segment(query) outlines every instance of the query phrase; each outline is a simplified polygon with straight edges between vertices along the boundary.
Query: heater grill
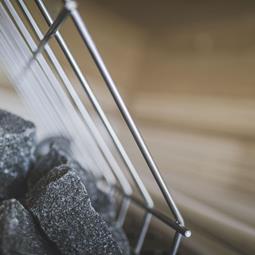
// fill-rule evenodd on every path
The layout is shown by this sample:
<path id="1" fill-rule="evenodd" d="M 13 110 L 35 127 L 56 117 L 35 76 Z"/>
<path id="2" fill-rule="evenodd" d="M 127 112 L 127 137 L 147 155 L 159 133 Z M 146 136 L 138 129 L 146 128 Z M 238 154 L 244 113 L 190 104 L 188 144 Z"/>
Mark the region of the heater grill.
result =
<path id="1" fill-rule="evenodd" d="M 18 92 L 29 106 L 36 114 L 41 127 L 45 130 L 50 130 L 51 134 L 62 135 L 69 137 L 74 141 L 73 152 L 95 175 L 103 179 L 108 186 L 112 187 L 115 192 L 121 194 L 121 204 L 117 220 L 118 224 L 124 225 L 130 205 L 134 204 L 143 210 L 144 217 L 132 251 L 136 254 L 142 253 L 144 243 L 148 235 L 148 229 L 153 218 L 157 218 L 164 224 L 174 230 L 174 236 L 169 249 L 169 254 L 176 254 L 183 237 L 188 237 L 192 234 L 185 226 L 183 218 L 176 205 L 143 139 L 113 81 L 79 12 L 76 1 L 70 0 L 63 1 L 62 9 L 55 19 L 51 18 L 51 12 L 42 0 L 35 0 L 38 9 L 48 25 L 48 31 L 43 34 L 24 0 L 11 1 L 2 0 L 0 4 L 0 51 L 3 67 Z M 72 54 L 59 29 L 65 29 L 65 19 L 71 19 L 81 38 L 90 54 L 128 128 L 157 184 L 169 209 L 168 214 L 164 214 L 154 206 L 154 202 L 147 188 L 119 139 L 84 74 Z M 60 63 L 54 50 L 49 43 L 51 38 L 55 38 L 58 44 L 88 99 L 96 112 L 113 143 L 119 155 L 114 155 L 87 109 L 81 98 L 75 90 L 69 77 Z M 127 178 L 126 173 L 118 162 L 117 157 L 122 160 L 131 178 Z M 139 192 L 140 196 L 135 195 L 133 191 L 134 185 Z M 35 42 L 32 32 L 36 35 L 39 43 Z M 31 25 L 29 30 L 25 24 Z"/>

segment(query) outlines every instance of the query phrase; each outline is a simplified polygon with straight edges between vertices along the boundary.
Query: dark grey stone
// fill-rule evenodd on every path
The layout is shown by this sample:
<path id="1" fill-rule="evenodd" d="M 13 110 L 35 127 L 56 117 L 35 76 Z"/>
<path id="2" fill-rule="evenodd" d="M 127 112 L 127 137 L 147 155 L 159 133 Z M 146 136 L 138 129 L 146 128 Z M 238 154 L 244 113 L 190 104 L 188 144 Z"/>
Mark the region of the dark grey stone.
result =
<path id="1" fill-rule="evenodd" d="M 41 178 L 30 192 L 28 196 L 27 203 L 28 208 L 36 218 L 47 235 L 57 246 L 62 253 L 67 255 L 102 254 L 113 255 L 122 254 L 120 248 L 114 239 L 108 226 L 101 217 L 94 209 L 91 204 L 89 196 L 84 185 L 75 171 L 67 165 L 63 165 L 53 169 L 45 176 Z"/>
<path id="2" fill-rule="evenodd" d="M 33 154 L 35 147 L 35 128 L 34 124 L 4 110 L 0 110 L 0 200 L 7 199 L 21 194 L 24 187 L 24 183 L 27 172 L 34 158 Z"/>
<path id="3" fill-rule="evenodd" d="M 92 175 L 92 173 L 86 170 L 76 161 L 71 161 L 67 164 L 72 167 L 74 171 L 76 171 L 79 176 L 81 180 L 84 184 L 87 190 L 89 196 L 91 200 L 92 205 L 97 212 L 109 223 L 113 222 L 115 220 L 116 216 L 116 202 L 114 197 L 112 193 L 107 193 L 103 191 L 97 187 L 97 182 L 96 178 Z"/>
<path id="4" fill-rule="evenodd" d="M 115 200 L 112 194 L 108 194 L 98 189 L 97 185 L 97 181 L 94 175 L 81 166 L 77 161 L 71 159 L 69 155 L 65 151 L 61 150 L 58 146 L 52 145 L 47 154 L 43 156 L 41 156 L 34 166 L 29 172 L 27 182 L 29 191 L 34 185 L 37 181 L 55 167 L 59 166 L 63 164 L 68 164 L 77 173 L 81 180 L 84 184 L 91 200 L 92 205 L 99 214 L 108 222 L 113 222 L 116 216 L 116 205 Z"/>
<path id="5" fill-rule="evenodd" d="M 94 207 L 94 203 L 97 199 L 98 195 L 98 189 L 96 183 L 97 180 L 96 179 L 94 175 L 89 171 L 82 167 L 80 163 L 75 160 L 72 160 L 68 162 L 68 164 L 77 174 L 78 175 L 85 186 L 91 201 L 93 207 Z"/>
<path id="6" fill-rule="evenodd" d="M 69 155 L 71 155 L 71 141 L 69 138 L 62 136 L 53 136 L 43 139 L 36 147 L 35 154 L 38 159 L 42 156 L 43 156 L 47 155 L 53 146 L 56 150 L 58 150 L 62 151 Z"/>
<path id="7" fill-rule="evenodd" d="M 131 253 L 130 249 L 130 245 L 127 237 L 125 233 L 122 228 L 115 225 L 111 225 L 110 228 L 111 231 L 121 250 L 123 255 L 130 255 Z"/>
<path id="8" fill-rule="evenodd" d="M 111 192 L 108 193 L 98 189 L 97 198 L 92 204 L 97 212 L 104 218 L 104 220 L 110 223 L 114 222 L 116 218 L 116 201 L 113 193 Z"/>
<path id="9" fill-rule="evenodd" d="M 43 156 L 42 155 L 34 165 L 34 167 L 30 169 L 27 180 L 27 184 L 29 191 L 35 185 L 37 181 L 55 167 L 62 165 L 62 164 L 66 164 L 70 159 L 66 152 L 63 151 L 53 145 L 52 145 L 47 154 Z"/>
<path id="10" fill-rule="evenodd" d="M 30 213 L 15 199 L 13 199 L 4 201 L 0 207 L 0 254 L 3 255 L 54 255 L 59 254 L 59 253 L 53 245 L 43 236 Z"/>

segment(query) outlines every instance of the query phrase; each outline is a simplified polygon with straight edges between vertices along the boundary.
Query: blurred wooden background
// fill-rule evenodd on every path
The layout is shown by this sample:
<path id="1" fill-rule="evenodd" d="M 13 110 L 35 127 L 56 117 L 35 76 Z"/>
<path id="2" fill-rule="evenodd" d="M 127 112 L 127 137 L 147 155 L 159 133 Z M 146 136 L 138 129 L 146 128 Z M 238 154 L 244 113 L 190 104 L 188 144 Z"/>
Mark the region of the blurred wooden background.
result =
<path id="1" fill-rule="evenodd" d="M 139 125 L 150 148 L 165 178 L 193 233 L 192 238 L 183 242 L 183 254 L 211 255 L 220 254 L 224 255 L 255 254 L 255 171 L 255 54 L 255 1 L 148 1 L 84 0 L 79 2 L 81 12 L 98 47 L 131 112 Z M 130 153 L 138 165 L 145 180 L 150 183 L 151 178 L 138 156 L 136 151 L 121 123 L 110 97 L 106 92 L 104 86 L 87 54 L 83 49 L 82 42 L 74 39 L 77 35 L 71 23 L 67 21 L 63 34 L 70 45 L 82 68 L 87 74 L 108 114 L 115 122 L 122 141 L 128 146 Z M 2 89 L 0 107 L 15 108 L 6 95 L 10 95 L 7 89 Z M 151 184 L 150 186 L 161 207 L 161 197 Z M 59 5 L 54 3 L 55 13 L 59 10 Z M 41 24 L 45 31 L 47 27 Z"/>

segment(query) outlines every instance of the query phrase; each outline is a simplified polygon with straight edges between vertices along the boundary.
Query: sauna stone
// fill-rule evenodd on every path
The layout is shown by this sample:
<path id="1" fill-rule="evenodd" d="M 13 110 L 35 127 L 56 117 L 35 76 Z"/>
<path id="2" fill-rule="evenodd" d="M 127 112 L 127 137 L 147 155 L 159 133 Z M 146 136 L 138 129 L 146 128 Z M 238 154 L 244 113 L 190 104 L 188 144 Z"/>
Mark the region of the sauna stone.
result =
<path id="1" fill-rule="evenodd" d="M 115 240 L 107 224 L 93 208 L 88 194 L 85 187 L 77 173 L 70 167 L 66 165 L 62 165 L 53 169 L 45 176 L 40 179 L 29 193 L 26 202 L 27 206 L 37 220 L 49 239 L 57 245 L 62 254 L 72 255 L 91 254 L 122 254 L 119 246 Z"/>
<path id="2" fill-rule="evenodd" d="M 47 154 L 40 157 L 34 165 L 34 166 L 29 172 L 27 182 L 28 188 L 29 190 L 35 185 L 37 181 L 55 167 L 59 166 L 63 164 L 66 164 L 70 159 L 66 152 L 62 150 L 60 150 L 57 146 L 53 145 L 52 145 Z"/>
<path id="3" fill-rule="evenodd" d="M 4 110 L 0 110 L 0 201 L 6 199 L 11 198 L 18 195 L 22 193 L 25 186 L 24 184 L 26 175 L 34 159 L 33 155 L 35 147 L 35 128 L 34 124 Z"/>
<path id="4" fill-rule="evenodd" d="M 49 137 L 48 137 L 39 142 L 40 143 L 36 146 L 35 153 L 35 157 L 36 155 L 37 159 L 40 159 L 40 157 L 44 156 L 49 153 L 53 146 L 56 150 L 58 150 L 62 151 L 69 155 L 71 155 L 71 141 L 69 138 L 62 136 L 51 136 Z"/>
<path id="5" fill-rule="evenodd" d="M 118 225 L 113 224 L 110 228 L 111 232 L 112 232 L 113 236 L 119 245 L 123 255 L 129 255 L 131 251 L 130 250 L 130 245 L 127 237 L 125 233 L 122 228 L 117 226 Z"/>
<path id="6" fill-rule="evenodd" d="M 109 223 L 115 222 L 114 221 L 116 217 L 116 201 L 113 193 L 111 192 L 106 192 L 99 189 L 98 188 L 97 194 L 97 198 L 94 202 L 93 200 L 93 205 L 96 211 L 101 215 L 103 219 Z"/>
<path id="7" fill-rule="evenodd" d="M 46 239 L 30 214 L 18 201 L 14 199 L 5 200 L 0 207 L 0 255 L 11 255 L 15 254 L 30 255 L 34 254 L 41 255 L 53 255 L 60 254 L 53 245 Z"/>
<path id="8" fill-rule="evenodd" d="M 103 217 L 103 219 L 110 223 L 113 222 L 116 216 L 116 203 L 114 196 L 109 191 L 108 193 L 103 191 L 98 188 L 96 182 L 97 182 L 96 178 L 92 175 L 92 173 L 83 168 L 77 161 L 71 161 L 69 164 L 78 175 L 85 186 L 86 188 L 91 201 L 92 205 L 97 212 Z"/>
<path id="9" fill-rule="evenodd" d="M 97 212 L 108 222 L 114 221 L 116 214 L 116 206 L 114 197 L 110 194 L 104 192 L 97 188 L 97 181 L 94 175 L 81 166 L 76 160 L 71 159 L 68 154 L 55 145 L 50 148 L 49 152 L 45 155 L 40 157 L 35 165 L 30 171 L 28 177 L 28 186 L 29 190 L 34 186 L 37 181 L 55 167 L 59 166 L 63 164 L 67 164 L 75 171 L 82 181 L 86 188 L 91 201 L 92 205 Z"/>
<path id="10" fill-rule="evenodd" d="M 94 175 L 83 167 L 81 165 L 78 161 L 74 160 L 72 160 L 68 162 L 68 164 L 77 174 L 82 182 L 85 186 L 88 194 L 90 198 L 92 204 L 94 207 L 94 201 L 96 201 L 98 196 L 98 191 L 96 183 L 96 179 Z"/>

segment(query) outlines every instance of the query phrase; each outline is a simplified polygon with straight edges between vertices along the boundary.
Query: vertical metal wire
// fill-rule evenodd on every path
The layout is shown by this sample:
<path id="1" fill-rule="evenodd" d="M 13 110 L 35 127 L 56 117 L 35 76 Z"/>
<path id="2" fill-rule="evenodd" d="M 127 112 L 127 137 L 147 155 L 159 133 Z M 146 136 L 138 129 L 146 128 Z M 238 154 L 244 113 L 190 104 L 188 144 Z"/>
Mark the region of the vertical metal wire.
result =
<path id="1" fill-rule="evenodd" d="M 124 224 L 127 214 L 128 210 L 131 200 L 129 197 L 127 197 L 123 196 L 120 209 L 119 212 L 118 219 L 117 217 L 116 224 L 117 226 L 122 227 Z"/>
<path id="2" fill-rule="evenodd" d="M 134 251 L 135 254 L 138 255 L 140 254 L 143 246 L 146 235 L 148 231 L 152 216 L 149 212 L 145 212 L 143 219 L 143 221 L 142 226 L 140 231 L 138 240 L 136 245 Z"/>
<path id="3" fill-rule="evenodd" d="M 172 247 L 171 247 L 169 255 L 176 255 L 177 253 L 181 242 L 182 236 L 180 233 L 176 232 L 174 236 L 174 241 L 173 239 Z"/>

